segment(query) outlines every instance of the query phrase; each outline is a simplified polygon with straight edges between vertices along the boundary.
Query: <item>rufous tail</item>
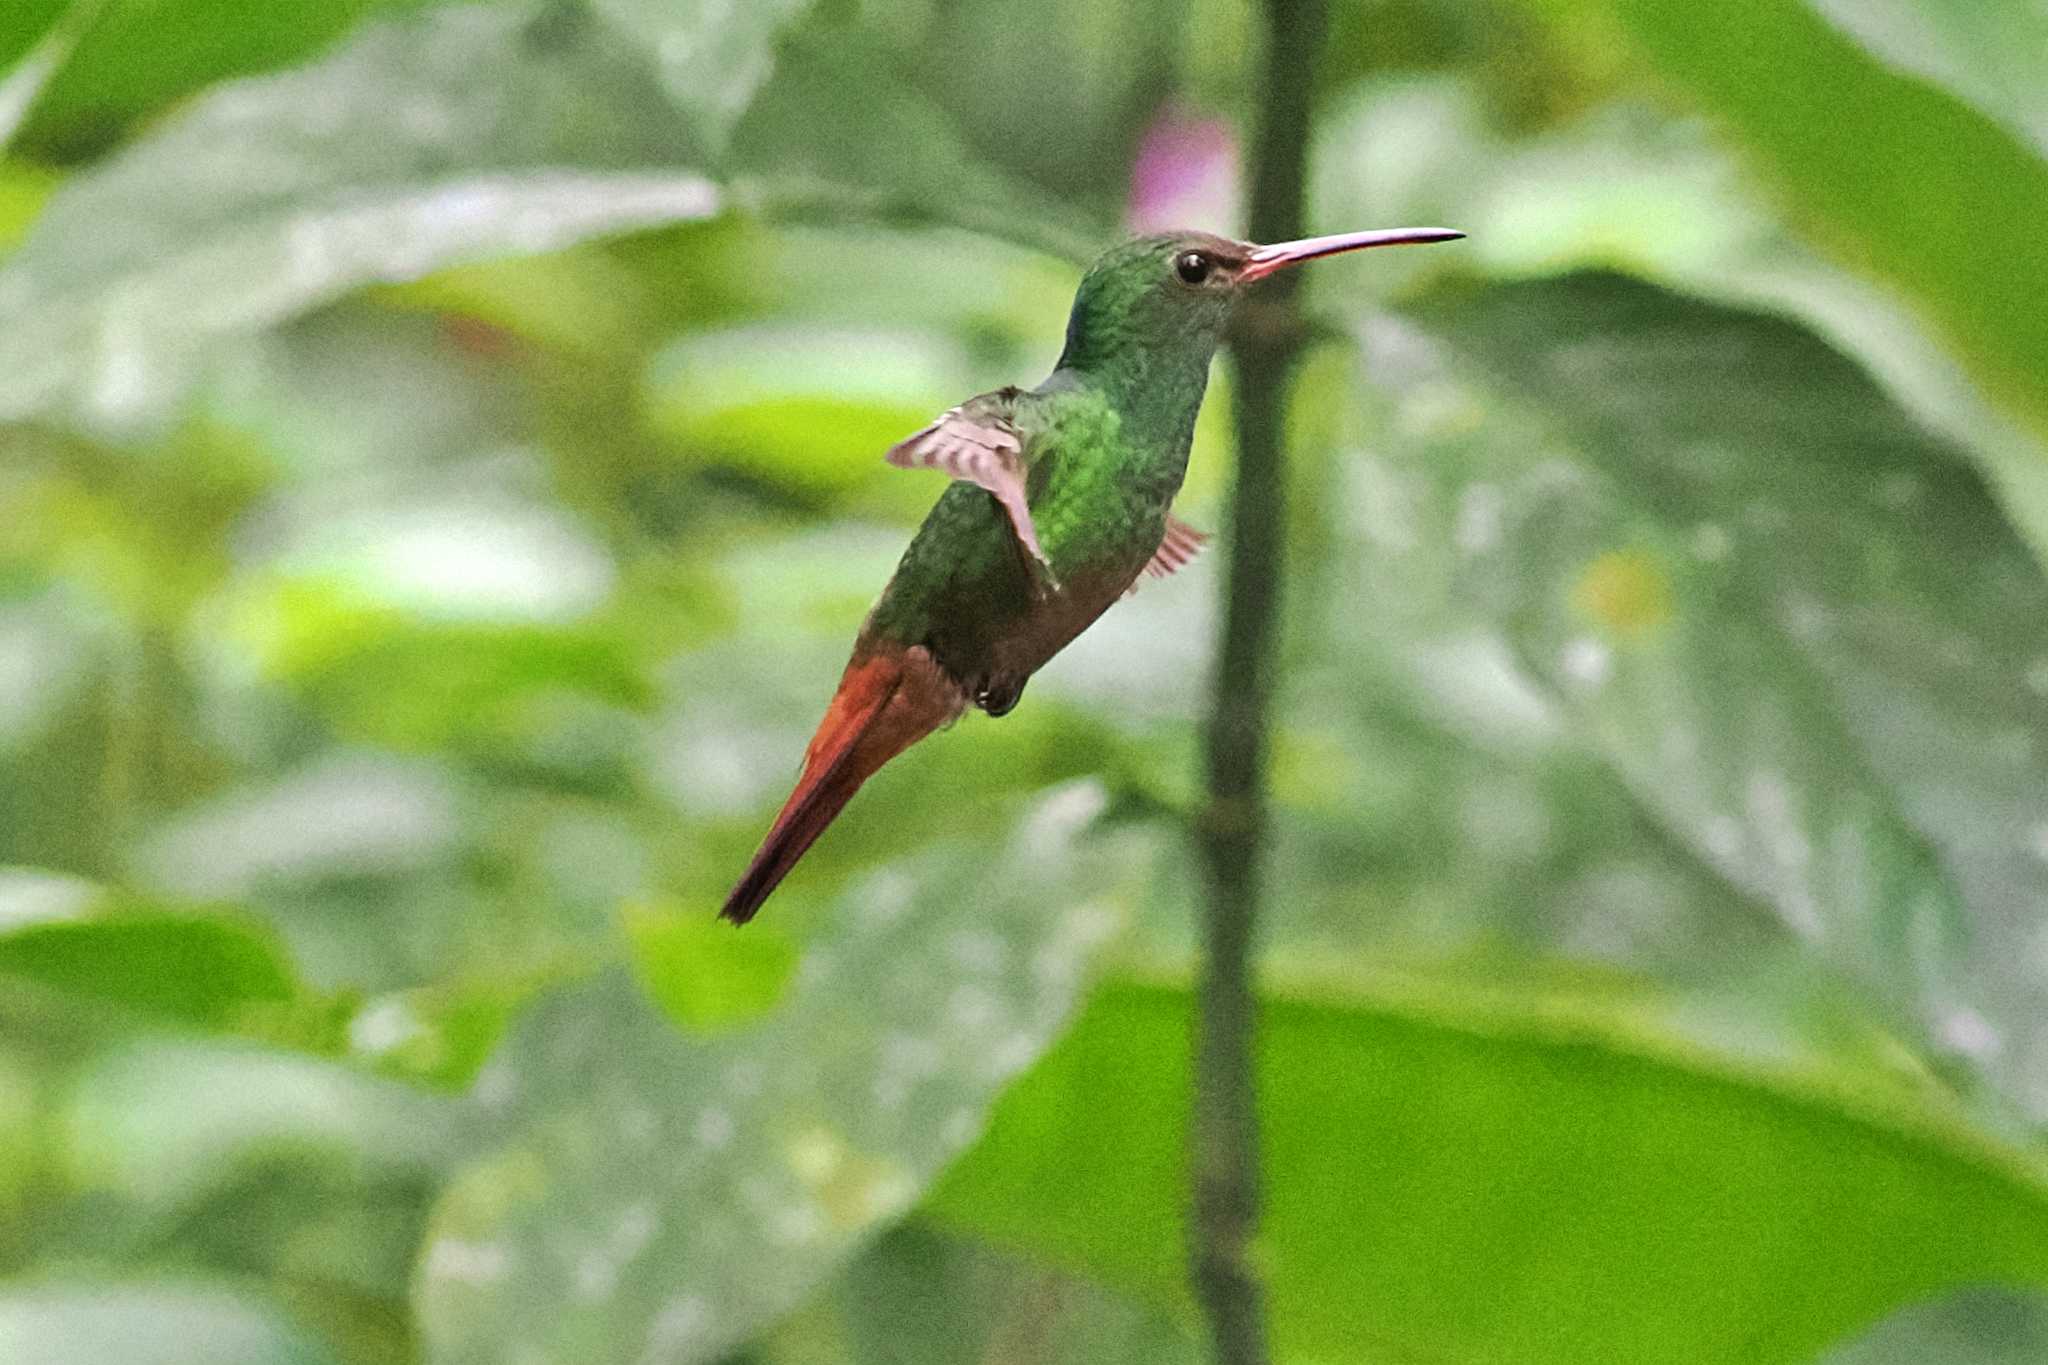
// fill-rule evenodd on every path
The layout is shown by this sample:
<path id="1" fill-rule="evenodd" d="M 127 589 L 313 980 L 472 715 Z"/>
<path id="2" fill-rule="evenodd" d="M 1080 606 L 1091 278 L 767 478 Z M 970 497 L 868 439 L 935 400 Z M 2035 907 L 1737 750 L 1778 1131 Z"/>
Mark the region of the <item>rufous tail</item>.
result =
<path id="1" fill-rule="evenodd" d="M 808 749 L 799 780 L 753 860 L 725 902 L 720 916 L 736 924 L 746 923 L 870 775 L 909 746 L 957 717 L 967 704 L 964 690 L 949 678 L 923 647 L 878 650 L 851 661 Z"/>

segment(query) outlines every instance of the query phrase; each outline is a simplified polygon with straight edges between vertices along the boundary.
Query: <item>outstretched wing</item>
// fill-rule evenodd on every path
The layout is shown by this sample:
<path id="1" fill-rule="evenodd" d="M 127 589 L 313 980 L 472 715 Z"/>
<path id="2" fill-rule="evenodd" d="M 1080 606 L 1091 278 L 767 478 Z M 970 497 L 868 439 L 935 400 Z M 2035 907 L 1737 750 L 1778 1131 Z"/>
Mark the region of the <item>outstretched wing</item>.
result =
<path id="1" fill-rule="evenodd" d="M 969 400 L 944 413 L 939 419 L 892 447 L 884 458 L 897 468 L 935 468 L 955 479 L 977 485 L 992 494 L 1005 511 L 1021 545 L 1051 581 L 1051 568 L 1038 539 L 1027 502 L 1023 441 L 1011 418 L 1019 389 L 1004 388 Z"/>
<path id="2" fill-rule="evenodd" d="M 1162 579 L 1183 567 L 1199 554 L 1211 536 L 1168 514 L 1165 523 L 1165 530 L 1160 545 L 1143 572 Z"/>

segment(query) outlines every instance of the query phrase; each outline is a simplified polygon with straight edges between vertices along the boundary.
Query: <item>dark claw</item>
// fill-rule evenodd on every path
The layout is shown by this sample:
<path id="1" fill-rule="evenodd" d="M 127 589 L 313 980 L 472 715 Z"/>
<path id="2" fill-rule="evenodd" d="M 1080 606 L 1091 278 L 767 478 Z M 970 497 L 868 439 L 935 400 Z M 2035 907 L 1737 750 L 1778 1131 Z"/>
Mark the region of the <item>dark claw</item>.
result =
<path id="1" fill-rule="evenodd" d="M 993 680 L 983 685 L 975 698 L 975 703 L 991 717 L 1000 717 L 1015 708 L 1023 693 L 1027 680 L 1022 678 Z"/>

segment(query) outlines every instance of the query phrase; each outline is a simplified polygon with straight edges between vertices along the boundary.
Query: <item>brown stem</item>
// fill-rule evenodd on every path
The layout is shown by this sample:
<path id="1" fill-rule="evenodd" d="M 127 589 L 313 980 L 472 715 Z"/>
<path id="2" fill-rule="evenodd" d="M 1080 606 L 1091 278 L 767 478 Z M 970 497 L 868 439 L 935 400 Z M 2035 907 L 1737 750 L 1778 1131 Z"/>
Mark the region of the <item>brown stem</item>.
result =
<path id="1" fill-rule="evenodd" d="M 1215 1358 L 1222 1365 L 1263 1365 L 1268 1358 L 1263 1290 L 1248 1252 L 1258 1217 L 1258 1139 L 1255 1110 L 1252 957 L 1263 876 L 1265 759 L 1276 651 L 1274 637 L 1282 575 L 1285 499 L 1284 427 L 1288 384 L 1307 331 L 1295 303 L 1295 272 L 1282 272 L 1249 301 L 1231 343 L 1238 456 L 1229 516 L 1230 556 L 1224 588 L 1224 623 L 1206 740 L 1207 800 L 1197 831 L 1207 879 L 1206 956 L 1197 1004 L 1192 1132 L 1192 1278 L 1210 1324 Z M 1253 240 L 1276 241 L 1303 236 L 1303 205 L 1312 67 L 1326 23 L 1324 0 L 1265 0 L 1266 48 L 1261 101 L 1250 159 L 1249 226 Z"/>

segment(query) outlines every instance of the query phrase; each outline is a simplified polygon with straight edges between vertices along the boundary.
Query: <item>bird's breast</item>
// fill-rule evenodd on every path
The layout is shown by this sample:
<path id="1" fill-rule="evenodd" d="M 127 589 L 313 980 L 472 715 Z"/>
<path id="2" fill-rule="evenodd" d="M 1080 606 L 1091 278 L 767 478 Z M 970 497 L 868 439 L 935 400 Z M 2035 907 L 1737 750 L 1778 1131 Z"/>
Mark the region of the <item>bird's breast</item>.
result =
<path id="1" fill-rule="evenodd" d="M 1058 592 L 1033 602 L 996 644 L 993 672 L 998 676 L 1026 678 L 1039 669 L 1122 598 L 1137 576 L 1138 569 L 1118 567 L 1086 570 L 1063 577 Z"/>

